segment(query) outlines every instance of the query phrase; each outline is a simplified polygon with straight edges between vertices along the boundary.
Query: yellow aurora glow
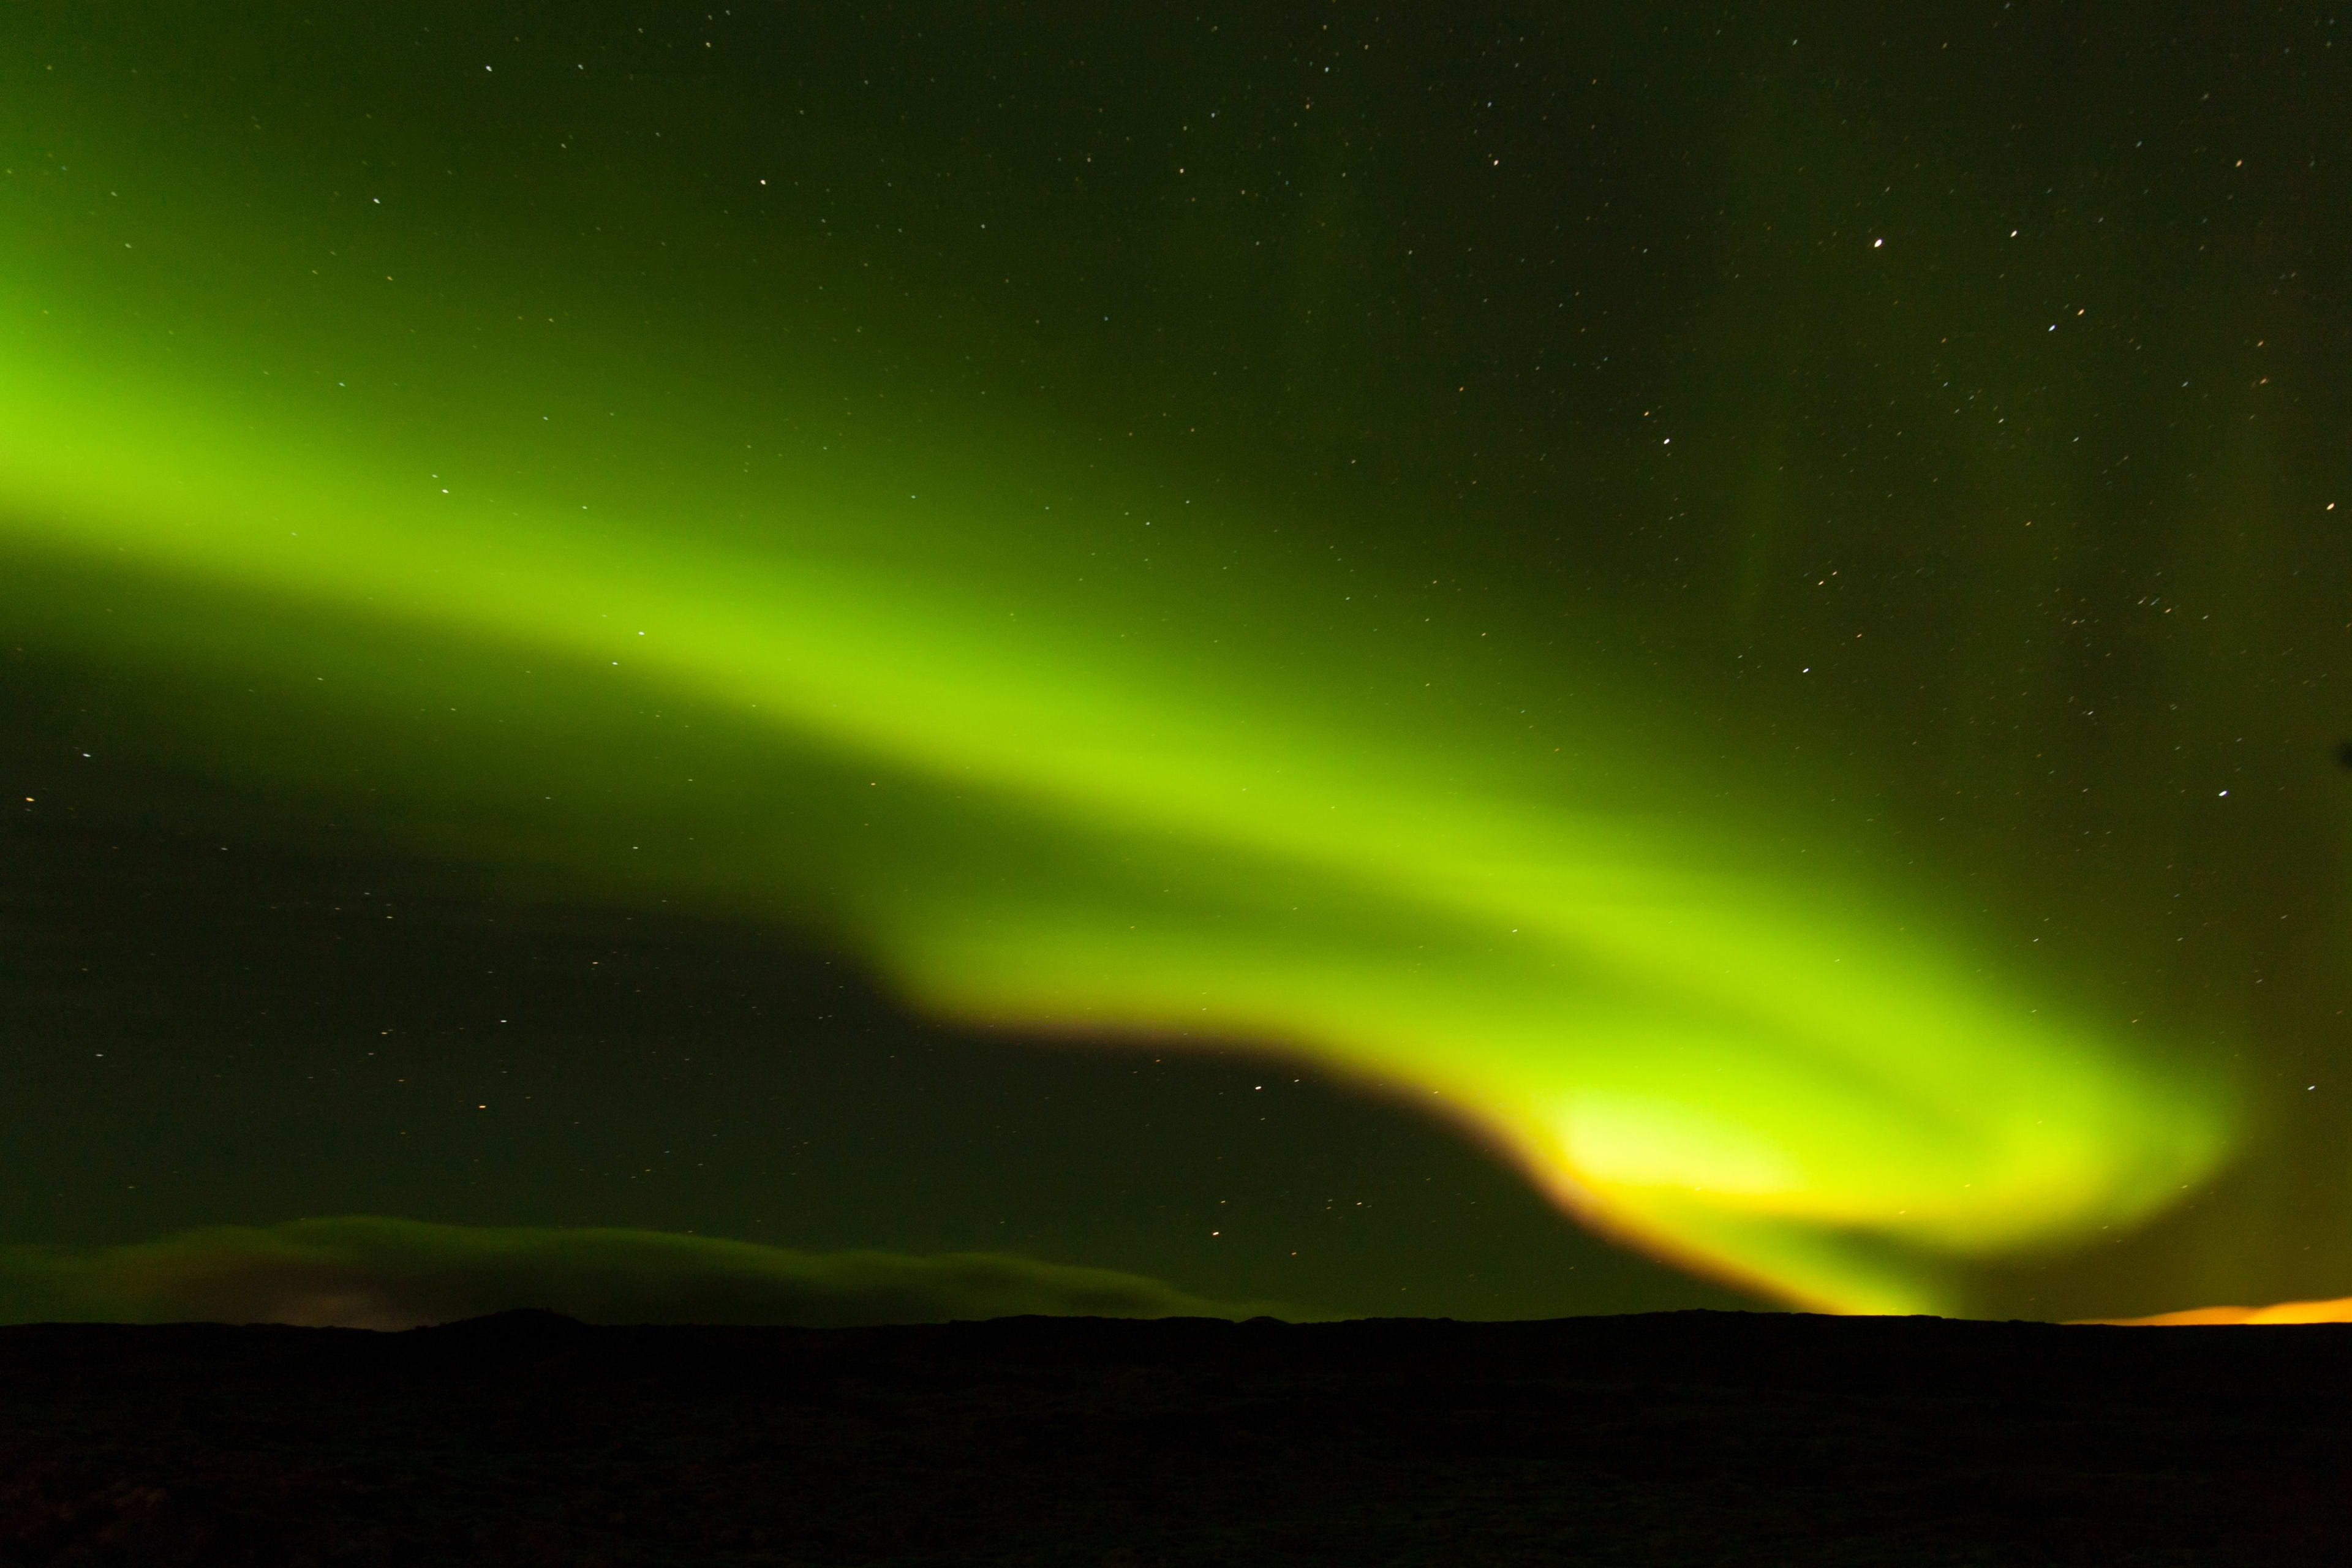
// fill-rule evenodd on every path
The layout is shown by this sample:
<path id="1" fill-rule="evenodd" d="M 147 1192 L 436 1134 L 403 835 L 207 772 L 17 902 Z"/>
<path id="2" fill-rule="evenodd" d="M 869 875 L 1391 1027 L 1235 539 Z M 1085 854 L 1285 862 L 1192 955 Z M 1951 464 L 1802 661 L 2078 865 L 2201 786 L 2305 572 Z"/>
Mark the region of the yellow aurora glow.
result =
<path id="1" fill-rule="evenodd" d="M 951 785 L 1058 825 L 1081 871 L 982 856 L 979 877 L 911 876 L 886 844 L 817 887 L 793 886 L 793 827 L 779 821 L 757 861 L 782 908 L 818 907 L 915 996 L 952 1016 L 1118 1033 L 1181 1031 L 1286 1045 L 1352 1073 L 1419 1089 L 1487 1130 L 1566 1204 L 1658 1250 L 1814 1305 L 1879 1311 L 1934 1309 L 1933 1258 L 1992 1253 L 2142 1217 L 2213 1167 L 2228 1139 L 2212 1100 L 1970 981 L 1847 889 L 1743 879 L 1707 863 L 1743 824 L 1587 804 L 1515 756 L 1510 736 L 1433 755 L 1316 679 L 1222 684 L 1178 651 L 1110 643 L 1034 590 L 1009 615 L 1003 597 L 856 543 L 885 530 L 778 489 L 761 544 L 712 541 L 686 485 L 656 514 L 565 516 L 561 460 L 470 486 L 405 475 L 303 409 L 244 401 L 217 383 L 146 379 L 26 331 L 21 305 L 0 366 L 5 529 L 16 545 L 166 577 L 203 617 L 207 601 L 269 600 L 386 624 L 411 637 L 604 668 L 756 720 L 871 770 Z M 936 493 L 924 525 L 950 533 L 989 525 L 985 489 Z M 1178 580 L 1139 595 L 1139 621 L 1156 604 L 1215 619 L 1212 586 Z M 1164 889 L 1131 874 L 1138 856 L 1190 888 L 1172 920 Z M 341 686 L 382 686 L 381 671 L 327 668 Z"/>
<path id="2" fill-rule="evenodd" d="M 824 416 L 854 360 L 832 303 L 782 303 L 759 343 L 666 316 L 658 289 L 624 268 L 572 268 L 555 221 L 528 245 L 383 215 L 381 202 L 242 173 L 233 146 L 173 142 L 94 110 L 0 192 L 0 542 L 19 567 L 10 616 L 42 637 L 176 682 L 267 690 L 396 736 L 369 783 L 458 853 L 510 857 L 611 890 L 761 910 L 848 942 L 909 997 L 946 1016 L 1096 1037 L 1238 1040 L 1295 1052 L 1475 1125 L 1565 1206 L 1654 1252 L 1811 1307 L 1876 1312 L 1953 1309 L 1958 1268 L 2051 1251 L 2148 1221 L 2220 1171 L 2244 1134 L 2212 1037 L 2150 1041 L 1986 957 L 1947 889 L 1873 862 L 1885 839 L 1831 788 L 1839 763 L 1697 771 L 1711 744 L 1664 674 L 1489 636 L 1473 599 L 1405 607 L 1338 557 L 1351 520 L 1283 510 L 1213 451 L 1192 466 L 1081 452 L 1032 406 L 906 397 Z M 740 748 L 732 778 L 671 778 L 611 755 L 625 714 L 673 703 Z M 241 752 L 226 704 L 191 701 L 182 739 L 217 764 L 363 795 L 317 757 Z M 518 833 L 521 773 L 559 786 L 594 767 L 630 779 L 630 815 L 561 802 L 541 832 Z M 762 299 L 799 275 L 787 247 L 756 276 Z M 1459 569 L 1507 599 L 1508 574 L 1465 556 Z M 641 851 L 621 824 L 675 830 Z"/>

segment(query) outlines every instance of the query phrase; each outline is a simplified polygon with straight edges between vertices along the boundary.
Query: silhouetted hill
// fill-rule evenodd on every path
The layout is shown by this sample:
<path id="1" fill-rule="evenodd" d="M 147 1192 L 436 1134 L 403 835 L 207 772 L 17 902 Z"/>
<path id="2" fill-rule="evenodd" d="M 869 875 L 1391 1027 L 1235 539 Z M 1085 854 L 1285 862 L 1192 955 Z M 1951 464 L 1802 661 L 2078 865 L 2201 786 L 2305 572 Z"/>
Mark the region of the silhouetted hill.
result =
<path id="1" fill-rule="evenodd" d="M 517 1312 L 400 1333 L 274 1327 L 43 1325 L 0 1329 L 0 1565 L 204 1564 L 2279 1564 L 2345 1561 L 2351 1516 L 2352 1328 L 2128 1329 L 1709 1312 L 1521 1323 L 1018 1320 L 928 1327 L 836 1330 L 592 1327 L 550 1312 Z"/>

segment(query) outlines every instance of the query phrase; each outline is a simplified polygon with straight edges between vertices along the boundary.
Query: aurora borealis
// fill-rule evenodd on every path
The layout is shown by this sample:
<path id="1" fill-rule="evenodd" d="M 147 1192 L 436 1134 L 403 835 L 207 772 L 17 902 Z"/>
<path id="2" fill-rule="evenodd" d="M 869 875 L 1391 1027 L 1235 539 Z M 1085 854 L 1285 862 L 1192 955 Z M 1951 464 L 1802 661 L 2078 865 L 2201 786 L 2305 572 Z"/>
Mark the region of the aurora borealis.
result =
<path id="1" fill-rule="evenodd" d="M 543 908 L 724 917 L 854 964 L 919 1016 L 1109 1054 L 1222 1049 L 1370 1090 L 1469 1137 L 1597 1234 L 1762 1299 L 1840 1310 L 2117 1315 L 2352 1290 L 2333 1082 L 2346 997 L 2346 710 L 2345 75 L 2326 18 L 2105 20 L 1949 7 L 1856 27 L 1669 8 L 1624 22 L 1511 5 L 1463 23 L 1315 8 L 1190 19 L 866 17 L 846 8 L 388 7 L 335 16 L 144 5 L 110 17 L 35 5 L 0 20 L 0 605 L 54 708 L 104 684 L 160 812 L 194 779 L 252 802 L 283 845 L 362 834 L 383 861 L 502 878 Z M 24 718 L 25 836 L 74 808 L 73 747 Z M 89 1057 L 65 1016 L 5 1043 L 25 1060 Z M 1271 1277 L 1176 1289 L 1314 1304 L 1314 1280 Z M 125 1241 L 26 1202 L 27 1242 Z"/>

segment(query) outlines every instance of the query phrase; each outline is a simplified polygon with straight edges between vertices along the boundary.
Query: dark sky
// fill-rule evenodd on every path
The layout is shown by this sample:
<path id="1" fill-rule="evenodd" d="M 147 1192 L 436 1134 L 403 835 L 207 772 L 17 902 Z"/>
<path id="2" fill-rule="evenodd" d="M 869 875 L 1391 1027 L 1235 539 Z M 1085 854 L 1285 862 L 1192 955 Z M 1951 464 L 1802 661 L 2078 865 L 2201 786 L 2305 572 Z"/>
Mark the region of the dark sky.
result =
<path id="1" fill-rule="evenodd" d="M 764 922 L 550 900 L 474 870 L 433 863 L 346 824 L 293 816 L 187 773 L 55 765 L 58 752 L 132 749 L 119 684 L 21 657 L 10 668 L 10 711 L 47 720 L 16 726 L 10 763 L 68 808 L 11 822 L 10 1120 L 16 1168 L 1 1231 L 13 1240 L 125 1243 L 196 1227 L 365 1212 L 461 1225 L 619 1226 L 698 1232 L 806 1249 L 992 1250 L 1142 1271 L 1213 1297 L 1286 1300 L 1334 1311 L 1498 1316 L 1727 1303 L 1738 1299 L 1593 1241 L 1458 1132 L 1324 1076 L 1248 1053 L 1100 1050 L 928 1021 L 892 1001 L 860 965 Z"/>
<path id="2" fill-rule="evenodd" d="M 1197 1298 L 1325 1312 L 1513 1316 L 1764 1302 L 2080 1316 L 2352 1293 L 2341 1115 L 2352 828 L 2347 293 L 2352 88 L 2329 9 L 2000 4 L 1904 7 L 980 7 L 26 5 L 0 19 L 0 766 L 11 802 L 0 850 L 0 1244 L 81 1250 L 357 1214 L 447 1226 L 694 1233 L 803 1252 L 991 1253 L 1137 1274 Z"/>

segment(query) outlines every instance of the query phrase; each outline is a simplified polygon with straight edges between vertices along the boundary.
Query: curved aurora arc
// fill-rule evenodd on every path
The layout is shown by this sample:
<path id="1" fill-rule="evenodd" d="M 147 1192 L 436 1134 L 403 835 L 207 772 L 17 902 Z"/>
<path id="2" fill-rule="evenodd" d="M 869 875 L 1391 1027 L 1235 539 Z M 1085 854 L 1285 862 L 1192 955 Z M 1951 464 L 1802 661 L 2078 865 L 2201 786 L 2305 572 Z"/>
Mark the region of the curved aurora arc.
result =
<path id="1" fill-rule="evenodd" d="M 522 487 L 475 500 L 404 480 L 282 412 L 262 437 L 224 416 L 220 390 L 141 384 L 41 349 L 16 310 L 0 374 L 0 493 L 12 547 L 132 565 L 205 595 L 254 595 L 610 668 L 750 716 L 873 771 L 941 783 L 1065 827 L 1065 853 L 1097 875 L 989 860 L 984 876 L 915 878 L 887 851 L 798 887 L 788 821 L 757 868 L 790 908 L 818 907 L 912 996 L 948 1015 L 1030 1026 L 1204 1035 L 1286 1045 L 1332 1067 L 1434 1098 L 1511 1150 L 1537 1181 L 1596 1225 L 1665 1255 L 1807 1304 L 1864 1311 L 1937 1308 L 1937 1257 L 1993 1255 L 2145 1217 L 2215 1166 L 2228 1134 L 2210 1101 L 1969 982 L 1832 888 L 1788 888 L 1714 871 L 1672 840 L 1696 827 L 1536 798 L 1499 747 L 1494 759 L 1416 754 L 1392 734 L 1351 732 L 1276 694 L 1220 690 L 1085 642 L 1083 630 L 1010 617 L 996 600 L 842 552 L 859 522 L 823 520 L 827 551 L 698 545 L 653 521 L 580 522 Z M 1205 887 L 1210 917 L 1168 919 L 1168 882 Z"/>
<path id="2" fill-rule="evenodd" d="M 916 1001 L 946 1016 L 1035 1029 L 1237 1040 L 1288 1049 L 1468 1121 L 1590 1223 L 1656 1253 L 1803 1305 L 1870 1312 L 1949 1309 L 1955 1265 L 2052 1247 L 2148 1218 L 2219 1167 L 2232 1145 L 2229 1096 L 2061 1020 L 1918 933 L 1931 923 L 1835 870 L 1797 875 L 1776 840 L 1837 828 L 1679 784 L 1652 694 L 1538 668 L 1511 675 L 1575 717 L 1546 747 L 1505 704 L 1448 705 L 1386 641 L 1336 632 L 1307 658 L 1264 607 L 1339 596 L 1339 576 L 1294 554 L 1170 538 L 1160 564 L 1079 590 L 1070 562 L 1128 518 L 1048 519 L 976 456 L 989 437 L 908 417 L 812 474 L 752 479 L 616 445 L 596 416 L 654 383 L 681 427 L 787 421 L 706 384 L 688 353 L 615 360 L 593 343 L 551 335 L 490 358 L 471 351 L 512 280 L 453 248 L 397 256 L 382 271 L 437 275 L 438 310 L 350 280 L 257 318 L 217 280 L 284 260 L 293 243 L 150 221 L 136 248 L 18 186 L 0 243 L 0 536 L 16 561 L 143 585 L 180 610 L 131 626 L 70 605 L 14 605 L 65 638 L 156 670 L 278 665 L 391 723 L 446 698 L 446 662 L 423 674 L 264 625 L 346 621 L 476 670 L 463 704 L 530 719 L 517 665 L 626 684 L 572 716 L 586 750 L 647 691 L 729 717 L 806 766 L 713 847 L 649 864 L 628 886 L 761 907 L 847 942 Z M 407 782 L 459 817 L 502 795 L 497 762 L 439 752 Z M 655 785 L 674 822 L 698 826 L 710 790 L 683 779 Z M 402 367 L 425 365 L 457 390 L 438 403 L 395 391 Z M 172 274 L 170 314 L 125 302 Z M 611 855 L 572 845 L 597 876 Z"/>

